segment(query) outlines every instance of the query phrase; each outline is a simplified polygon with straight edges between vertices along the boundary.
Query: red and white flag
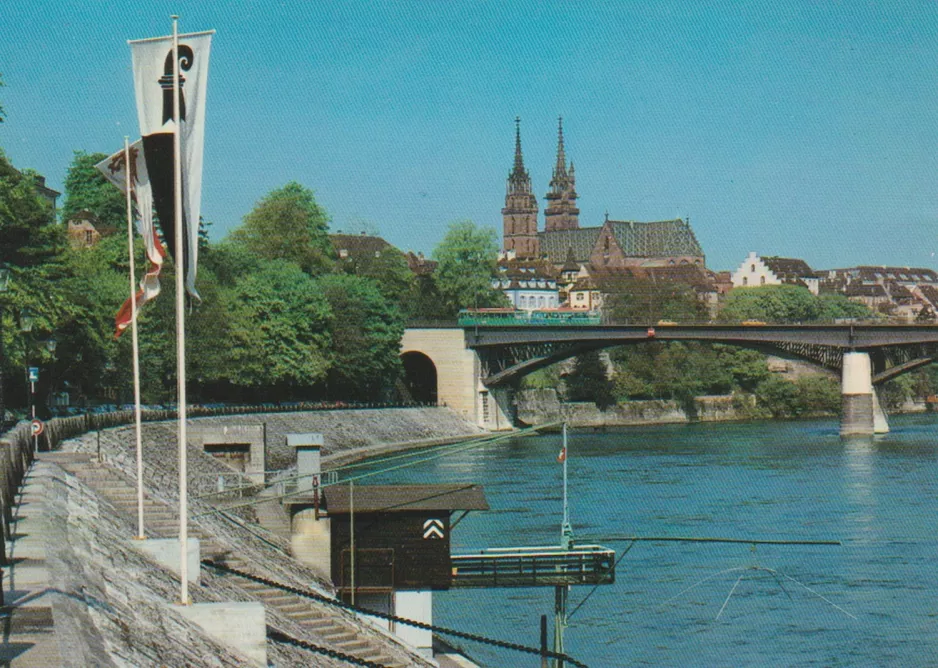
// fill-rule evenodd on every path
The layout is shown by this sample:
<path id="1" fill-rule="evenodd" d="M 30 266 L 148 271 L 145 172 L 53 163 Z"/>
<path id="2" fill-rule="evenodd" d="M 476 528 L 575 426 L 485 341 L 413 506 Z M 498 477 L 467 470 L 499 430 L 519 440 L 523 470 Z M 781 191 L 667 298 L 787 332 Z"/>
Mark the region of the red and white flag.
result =
<path id="1" fill-rule="evenodd" d="M 179 77 L 179 125 L 182 179 L 183 227 L 182 254 L 177 251 L 175 238 L 174 147 L 175 122 L 173 108 L 174 68 L 172 36 L 130 41 L 138 116 L 143 145 L 143 151 L 152 187 L 155 208 L 167 247 L 179 270 L 184 270 L 186 292 L 198 299 L 195 287 L 202 178 L 205 108 L 210 47 L 213 31 L 178 35 Z"/>
<path id="2" fill-rule="evenodd" d="M 564 447 L 562 447 L 557 458 L 558 463 L 562 463 L 566 460 L 567 454 L 567 450 L 565 445 Z"/>
<path id="3" fill-rule="evenodd" d="M 134 297 L 138 310 L 144 304 L 155 298 L 160 292 L 159 276 L 165 256 L 165 252 L 156 232 L 153 220 L 153 195 L 142 147 L 142 139 L 129 146 L 131 196 L 137 211 L 137 228 L 144 240 L 147 259 L 147 270 Z M 126 193 L 127 162 L 124 149 L 97 163 L 96 167 L 108 181 Z M 131 323 L 132 314 L 131 301 L 129 297 L 120 308 L 115 318 L 116 331 L 115 336 L 119 336 Z"/>

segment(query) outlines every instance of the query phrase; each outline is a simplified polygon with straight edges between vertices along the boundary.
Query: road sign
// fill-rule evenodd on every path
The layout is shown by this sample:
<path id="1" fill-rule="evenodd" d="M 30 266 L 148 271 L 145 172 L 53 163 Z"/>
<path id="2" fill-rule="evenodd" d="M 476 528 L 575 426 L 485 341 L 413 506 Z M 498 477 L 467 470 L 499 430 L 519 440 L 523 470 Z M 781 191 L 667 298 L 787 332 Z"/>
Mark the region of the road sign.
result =
<path id="1" fill-rule="evenodd" d="M 39 381 L 39 367 L 28 367 L 28 374 L 29 382 L 34 383 Z"/>
<path id="2" fill-rule="evenodd" d="M 32 436 L 37 436 L 42 434 L 44 430 L 44 424 L 41 420 L 37 419 L 32 419 L 30 426 Z"/>
<path id="3" fill-rule="evenodd" d="M 441 539 L 445 536 L 443 531 L 444 527 L 443 521 L 439 519 L 427 519 L 423 525 L 423 539 Z"/>

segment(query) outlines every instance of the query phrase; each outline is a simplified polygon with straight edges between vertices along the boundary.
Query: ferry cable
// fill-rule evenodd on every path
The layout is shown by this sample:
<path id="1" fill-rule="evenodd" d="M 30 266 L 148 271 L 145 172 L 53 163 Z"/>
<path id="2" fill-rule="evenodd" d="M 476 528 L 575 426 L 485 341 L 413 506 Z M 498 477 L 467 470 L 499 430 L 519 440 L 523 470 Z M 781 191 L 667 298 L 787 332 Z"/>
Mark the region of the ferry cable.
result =
<path id="1" fill-rule="evenodd" d="M 573 609 L 566 617 L 568 621 L 589 599 L 601 584 L 597 583 L 588 593 Z M 623 559 L 636 543 L 633 540 L 624 550 L 612 566 L 610 566 L 605 575 L 607 575 L 613 571 Z"/>
<path id="2" fill-rule="evenodd" d="M 233 568 L 223 563 L 210 559 L 203 559 L 201 565 L 225 572 L 331 606 L 413 627 L 501 648 L 559 660 L 577 668 L 589 668 L 586 664 L 580 662 L 565 654 L 495 639 L 479 635 L 417 621 L 360 607 L 310 591 L 282 583 Z"/>
<path id="3" fill-rule="evenodd" d="M 773 545 L 808 545 L 841 546 L 841 541 L 821 540 L 746 539 L 721 538 L 717 537 L 659 537 L 651 536 L 647 537 L 631 536 L 607 536 L 596 539 L 601 542 L 622 541 L 629 543 L 612 567 L 608 569 L 607 573 L 613 570 L 638 541 L 653 542 L 700 542 L 733 543 Z M 568 620 L 581 608 L 598 588 L 597 583 L 584 598 L 567 616 Z M 784 588 L 779 580 L 780 587 Z"/>
<path id="4" fill-rule="evenodd" d="M 272 641 L 293 646 L 330 657 L 353 665 L 362 666 L 366 668 L 387 668 L 387 666 L 337 651 L 302 640 L 289 635 L 268 625 L 267 628 L 267 637 Z"/>
<path id="5" fill-rule="evenodd" d="M 501 440 L 526 435 L 532 432 L 556 426 L 555 422 L 530 428 L 491 438 L 438 447 L 430 449 L 435 454 L 379 470 L 356 475 L 338 482 L 320 485 L 320 490 L 336 485 L 342 484 L 386 473 L 435 460 L 448 455 L 458 453 L 492 444 Z M 194 515 L 196 518 L 205 515 L 247 507 L 273 500 L 280 500 L 308 494 L 309 490 L 296 490 L 298 491 L 260 497 L 245 501 L 216 508 Z M 308 474 L 303 476 L 295 476 L 284 480 L 296 480 L 313 474 Z"/>

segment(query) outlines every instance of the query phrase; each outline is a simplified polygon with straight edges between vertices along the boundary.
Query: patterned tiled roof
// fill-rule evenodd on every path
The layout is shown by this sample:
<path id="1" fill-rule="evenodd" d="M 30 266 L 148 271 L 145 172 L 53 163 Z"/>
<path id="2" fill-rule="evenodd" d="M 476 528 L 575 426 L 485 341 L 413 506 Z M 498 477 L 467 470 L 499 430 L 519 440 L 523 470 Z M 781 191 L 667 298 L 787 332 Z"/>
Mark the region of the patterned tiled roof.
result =
<path id="1" fill-rule="evenodd" d="M 562 264 L 568 259 L 568 251 L 572 249 L 575 261 L 582 264 L 588 263 L 600 233 L 600 227 L 569 230 L 556 230 L 539 232 L 538 236 L 541 253 L 547 256 L 548 260 L 554 264 Z"/>
<path id="2" fill-rule="evenodd" d="M 774 256 L 763 256 L 761 258 L 764 264 L 774 273 L 780 278 L 805 277 L 816 277 L 816 273 L 807 264 L 804 260 L 792 258 L 785 258 Z"/>
<path id="3" fill-rule="evenodd" d="M 932 285 L 925 284 L 923 285 L 919 285 L 918 288 L 923 297 L 925 297 L 934 306 L 938 306 L 938 288 Z"/>
<path id="4" fill-rule="evenodd" d="M 607 221 L 624 255 L 632 257 L 661 257 L 687 255 L 692 256 L 703 256 L 704 254 L 688 222 L 680 219 L 675 220 L 643 223 L 630 221 Z"/>

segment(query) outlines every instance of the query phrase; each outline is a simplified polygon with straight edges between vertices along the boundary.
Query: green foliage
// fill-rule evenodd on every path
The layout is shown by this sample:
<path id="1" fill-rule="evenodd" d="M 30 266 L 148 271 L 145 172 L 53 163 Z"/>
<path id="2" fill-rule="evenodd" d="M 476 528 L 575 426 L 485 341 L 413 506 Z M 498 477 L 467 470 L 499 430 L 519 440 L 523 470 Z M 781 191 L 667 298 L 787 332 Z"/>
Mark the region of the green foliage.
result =
<path id="1" fill-rule="evenodd" d="M 629 322 L 654 323 L 660 320 L 668 320 L 676 322 L 689 322 L 706 321 L 709 316 L 706 306 L 700 301 L 692 288 L 685 284 L 668 281 L 655 282 L 647 280 L 620 279 L 611 281 L 603 285 L 603 290 L 607 295 L 607 307 L 615 322 Z"/>
<path id="2" fill-rule="evenodd" d="M 4 109 L 2 105 L 0 105 L 0 123 L 4 122 L 5 117 L 5 113 Z M 0 73 L 0 88 L 4 87 L 5 85 L 2 79 L 2 73 Z"/>
<path id="3" fill-rule="evenodd" d="M 24 268 L 52 261 L 58 261 L 65 248 L 65 236 L 62 227 L 54 224 L 54 213 L 49 205 L 36 191 L 37 181 L 33 172 L 26 170 L 21 173 L 12 166 L 0 149 L 0 262 Z"/>
<path id="4" fill-rule="evenodd" d="M 369 279 L 375 283 L 386 301 L 395 305 L 403 311 L 407 311 L 413 289 L 414 276 L 409 267 L 404 254 L 394 247 L 388 247 L 376 254 L 356 253 L 336 260 L 336 267 L 339 272 Z"/>
<path id="5" fill-rule="evenodd" d="M 224 371 L 230 384 L 255 387 L 272 386 L 311 386 L 325 379 L 329 366 L 329 343 L 328 325 L 331 315 L 329 305 L 316 282 L 296 265 L 285 261 L 271 261 L 261 265 L 259 271 L 243 276 L 228 293 L 228 312 L 231 320 L 227 360 Z"/>
<path id="6" fill-rule="evenodd" d="M 845 295 L 837 293 L 825 293 L 818 296 L 819 311 L 818 319 L 822 321 L 832 321 L 840 319 L 867 319 L 875 317 L 873 312 L 864 304 L 849 300 Z"/>
<path id="7" fill-rule="evenodd" d="M 491 287 L 491 282 L 496 274 L 498 248 L 495 231 L 490 228 L 477 228 L 470 220 L 451 223 L 444 238 L 433 252 L 433 258 L 439 263 L 434 276 L 435 283 L 450 316 L 455 316 L 460 309 L 465 308 L 507 306 L 507 300 L 502 292 Z"/>
<path id="8" fill-rule="evenodd" d="M 786 284 L 735 289 L 730 292 L 719 315 L 720 320 L 726 322 L 737 322 L 747 320 L 757 320 L 772 323 L 791 323 L 816 321 L 821 316 L 821 307 L 818 299 L 805 287 Z"/>
<path id="9" fill-rule="evenodd" d="M 453 313 L 445 303 L 432 276 L 415 276 L 411 288 L 404 311 L 410 320 L 422 320 L 427 321 L 452 319 Z"/>
<path id="10" fill-rule="evenodd" d="M 200 251 L 199 259 L 200 271 L 205 268 L 213 272 L 221 285 L 232 286 L 241 278 L 259 270 L 263 260 L 244 245 L 230 240 L 225 240 L 217 244 L 210 245 L 207 252 Z"/>
<path id="11" fill-rule="evenodd" d="M 374 282 L 367 278 L 343 275 L 321 276 L 316 285 L 332 310 L 329 326 L 332 335 L 331 362 L 327 375 L 327 388 L 330 397 L 360 400 L 373 400 L 381 398 L 382 391 L 392 386 L 401 374 L 400 343 L 404 328 L 403 319 L 396 307 L 387 302 Z"/>
<path id="12" fill-rule="evenodd" d="M 897 409 L 903 405 L 907 400 L 915 396 L 915 386 L 916 382 L 911 373 L 899 376 L 885 383 L 877 388 L 877 394 L 883 406 L 887 411 Z"/>
<path id="13" fill-rule="evenodd" d="M 573 370 L 566 378 L 567 400 L 572 401 L 593 401 L 599 409 L 604 410 L 616 404 L 613 382 L 608 377 L 606 366 L 601 359 L 599 351 L 590 351 L 576 357 Z"/>
<path id="14" fill-rule="evenodd" d="M 826 376 L 818 375 L 804 376 L 793 382 L 776 375 L 771 375 L 758 385 L 755 392 L 759 406 L 767 410 L 774 418 L 785 418 L 835 414 L 840 410 L 841 397 L 838 380 Z"/>
<path id="15" fill-rule="evenodd" d="M 752 392 L 759 383 L 770 375 L 767 364 L 765 355 L 754 350 L 722 345 L 713 345 L 715 350 L 733 378 L 734 387 L 745 392 Z"/>
<path id="16" fill-rule="evenodd" d="M 126 229 L 126 202 L 125 195 L 105 178 L 94 166 L 109 156 L 103 153 L 86 153 L 82 151 L 76 151 L 71 165 L 68 170 L 65 182 L 65 200 L 62 210 L 62 218 L 65 222 L 81 211 L 86 210 L 92 213 L 102 226 L 121 232 Z"/>
<path id="17" fill-rule="evenodd" d="M 242 245 L 260 258 L 268 260 L 283 260 L 295 263 L 304 271 L 314 276 L 326 272 L 332 265 L 332 247 L 328 237 L 328 216 L 316 202 L 312 191 L 295 182 L 290 182 L 283 187 L 273 191 L 256 204 L 253 210 L 245 216 L 242 226 L 231 233 L 230 238 L 232 242 Z"/>
<path id="18" fill-rule="evenodd" d="M 521 389 L 555 389 L 559 387 L 561 383 L 559 368 L 557 364 L 547 367 L 533 372 L 523 377 L 520 382 Z"/>

